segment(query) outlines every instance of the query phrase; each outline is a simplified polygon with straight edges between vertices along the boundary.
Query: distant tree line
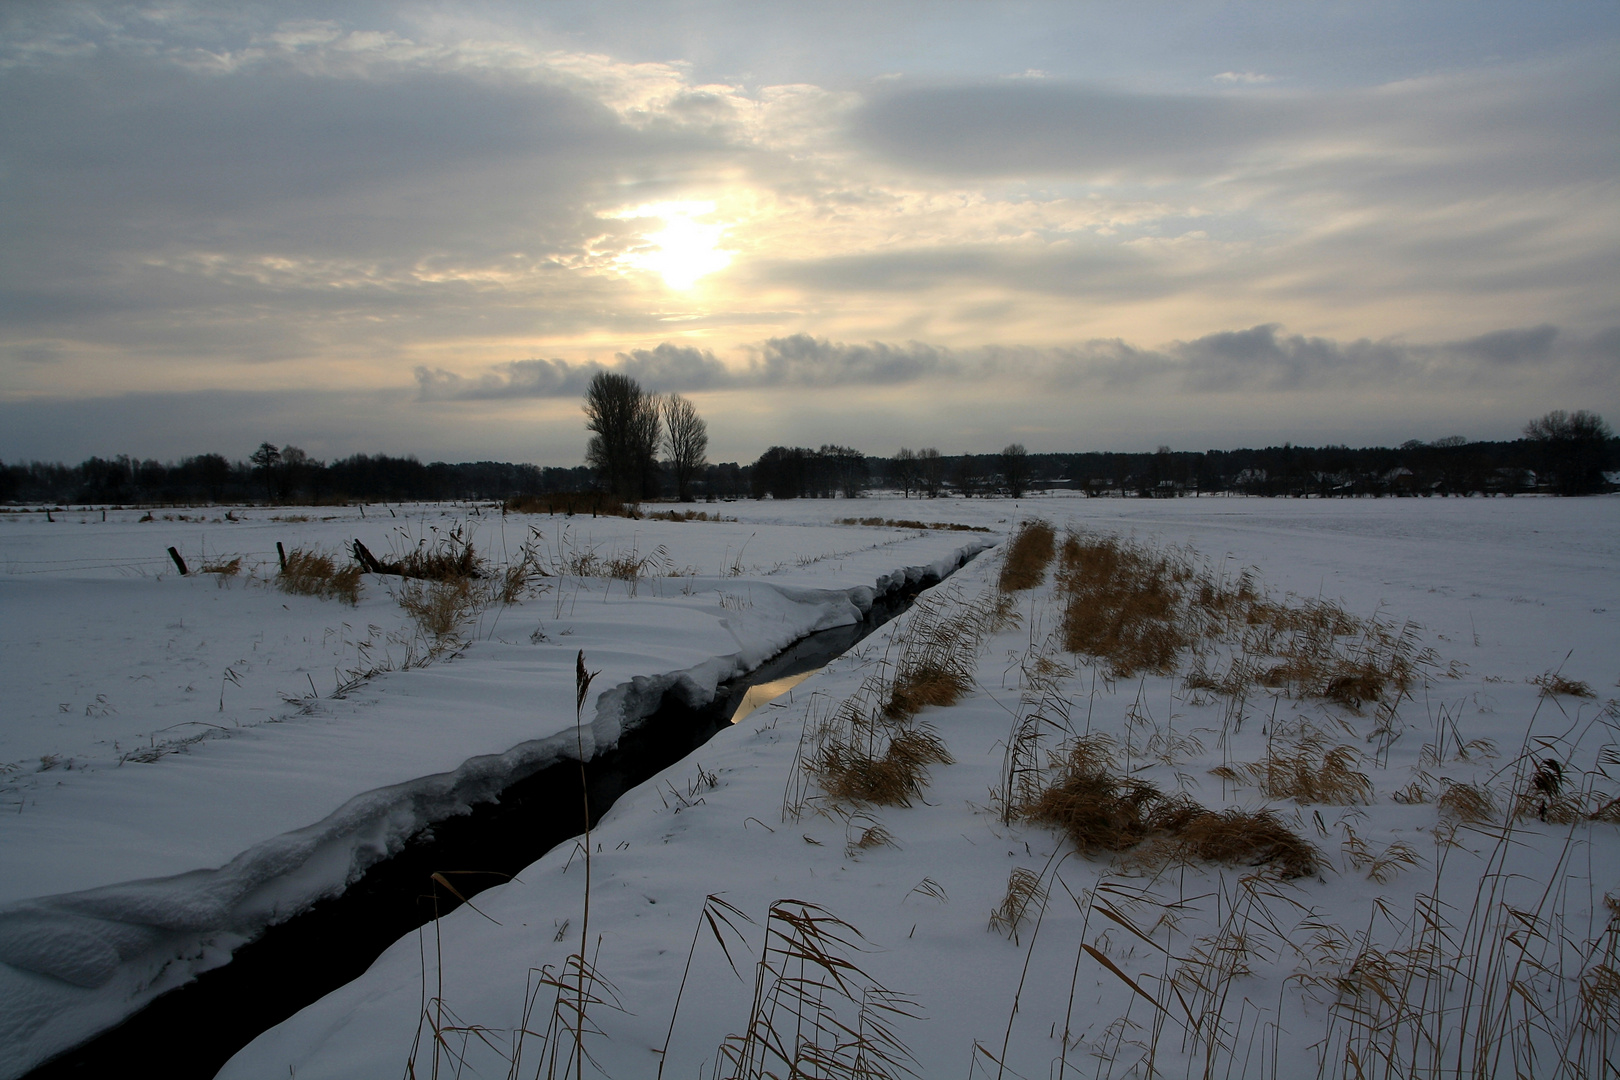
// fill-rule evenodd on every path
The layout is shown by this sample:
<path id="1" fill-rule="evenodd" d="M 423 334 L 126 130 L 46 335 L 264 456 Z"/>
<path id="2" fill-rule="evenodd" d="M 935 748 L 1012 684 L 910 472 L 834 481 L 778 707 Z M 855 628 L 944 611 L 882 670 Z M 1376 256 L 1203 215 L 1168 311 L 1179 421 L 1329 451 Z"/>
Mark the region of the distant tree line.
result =
<path id="1" fill-rule="evenodd" d="M 1401 496 L 1542 493 L 1581 495 L 1616 489 L 1605 475 L 1620 471 L 1620 441 L 1600 416 L 1584 411 L 1571 414 L 1558 411 L 1527 424 L 1521 440 L 1471 442 L 1457 435 L 1430 442 L 1410 440 L 1397 447 L 1283 446 L 1225 451 L 1177 452 L 1164 445 L 1153 452 L 1028 454 L 1016 443 L 999 454 L 942 456 L 931 450 L 902 451 L 893 458 L 871 460 L 872 471 L 892 488 L 908 494 L 1017 495 L 1026 490 L 1072 489 L 1094 495 L 1153 497 L 1222 493 L 1302 497 Z"/>
<path id="2" fill-rule="evenodd" d="M 682 469 L 687 499 L 852 497 L 877 484 L 914 496 L 1014 496 L 1033 490 L 1070 489 L 1096 495 L 1159 497 L 1226 492 L 1270 496 L 1413 496 L 1539 492 L 1576 495 L 1615 489 L 1604 474 L 1620 471 L 1620 442 L 1600 416 L 1558 411 L 1531 422 L 1517 441 L 1474 442 L 1455 436 L 1430 442 L 1411 440 L 1397 447 L 1293 446 L 1233 450 L 1031 454 L 1016 443 L 995 454 L 945 455 L 933 448 L 903 450 L 891 458 L 871 457 L 847 446 L 771 447 L 754 464 L 708 463 L 689 445 L 685 465 L 677 466 L 677 455 L 638 464 L 639 498 L 681 497 Z M 127 456 L 89 458 L 77 465 L 0 462 L 0 502 L 37 504 L 332 503 L 367 501 L 502 499 L 518 496 L 612 489 L 602 469 L 588 464 L 570 468 L 494 462 L 422 463 L 414 457 L 354 455 L 325 464 L 295 447 L 264 443 L 244 461 L 209 453 L 167 463 Z"/>

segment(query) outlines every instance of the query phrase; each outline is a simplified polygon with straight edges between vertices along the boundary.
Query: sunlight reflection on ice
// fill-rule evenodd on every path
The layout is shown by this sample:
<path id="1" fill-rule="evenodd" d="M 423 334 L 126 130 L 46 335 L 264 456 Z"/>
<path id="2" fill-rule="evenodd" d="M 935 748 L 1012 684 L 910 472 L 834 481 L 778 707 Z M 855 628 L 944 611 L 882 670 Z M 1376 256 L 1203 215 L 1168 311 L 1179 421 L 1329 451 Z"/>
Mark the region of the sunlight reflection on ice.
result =
<path id="1" fill-rule="evenodd" d="M 800 673 L 750 687 L 746 692 L 731 720 L 733 724 L 739 723 L 757 709 L 783 695 L 820 669 Z"/>

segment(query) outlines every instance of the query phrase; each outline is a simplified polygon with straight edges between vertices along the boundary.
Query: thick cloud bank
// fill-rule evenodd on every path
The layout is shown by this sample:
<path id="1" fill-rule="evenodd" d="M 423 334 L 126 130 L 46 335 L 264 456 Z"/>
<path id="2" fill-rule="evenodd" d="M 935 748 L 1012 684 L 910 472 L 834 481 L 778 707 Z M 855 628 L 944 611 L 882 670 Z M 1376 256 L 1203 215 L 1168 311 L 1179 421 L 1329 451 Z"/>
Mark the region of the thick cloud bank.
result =
<path id="1" fill-rule="evenodd" d="M 614 371 L 634 377 L 648 390 L 688 392 L 785 387 L 916 387 L 944 381 L 1012 380 L 1035 389 L 1089 385 L 1117 391 L 1151 382 L 1194 393 L 1269 392 L 1376 383 L 1442 391 L 1482 383 L 1504 385 L 1531 373 L 1540 379 L 1604 382 L 1620 377 L 1620 326 L 1592 335 L 1566 334 L 1549 324 L 1498 331 L 1463 340 L 1426 344 L 1361 339 L 1349 342 L 1287 333 L 1275 323 L 1149 348 L 1103 338 L 1057 349 L 990 347 L 959 351 L 922 343 L 842 343 L 800 334 L 743 347 L 745 361 L 729 367 L 709 351 L 669 343 L 618 355 L 616 364 L 537 359 L 504 363 L 474 377 L 418 367 L 416 376 L 422 400 L 484 400 L 580 396 L 596 372 Z"/>

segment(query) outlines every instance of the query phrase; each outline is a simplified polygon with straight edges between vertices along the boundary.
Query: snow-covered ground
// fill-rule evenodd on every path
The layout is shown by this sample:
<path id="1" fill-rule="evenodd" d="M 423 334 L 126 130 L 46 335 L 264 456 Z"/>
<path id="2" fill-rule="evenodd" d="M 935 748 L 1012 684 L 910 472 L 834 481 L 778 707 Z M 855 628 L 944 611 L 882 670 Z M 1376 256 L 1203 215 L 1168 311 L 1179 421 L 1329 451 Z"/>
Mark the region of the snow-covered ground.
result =
<path id="1" fill-rule="evenodd" d="M 924 1076 L 1142 1076 L 1148 1056 L 1166 1074 L 1286 1077 L 1344 1073 L 1343 1048 L 1374 1049 L 1391 1000 L 1412 999 L 1398 1030 L 1453 1039 L 1463 1027 L 1509 1031 L 1527 1015 L 1552 1034 L 1498 1045 L 1535 1047 L 1536 1060 L 1492 1059 L 1483 1073 L 1548 1076 L 1582 1050 L 1578 1020 L 1612 1040 L 1620 1006 L 1599 976 L 1578 993 L 1620 894 L 1620 828 L 1605 822 L 1507 818 L 1508 796 L 1533 761 L 1558 758 L 1571 784 L 1619 795 L 1620 500 L 1144 501 L 1049 497 L 1018 502 L 878 499 L 725 505 L 736 524 L 574 520 L 566 542 L 550 520 L 480 520 L 478 548 L 510 560 L 533 523 L 550 551 L 632 547 L 696 575 L 604 583 L 554 579 L 520 606 L 485 610 L 456 658 L 376 675 L 337 700 L 333 687 L 425 649 L 374 578 L 359 609 L 164 572 L 164 546 L 273 559 L 273 541 L 333 546 L 356 534 L 381 553 L 458 520 L 448 508 L 402 521 L 269 522 L 145 523 L 80 514 L 0 520 L 8 687 L 0 920 L 0 1048 L 20 1066 L 213 961 L 235 940 L 389 848 L 424 810 L 446 813 L 537 758 L 569 753 L 574 649 L 603 671 L 591 738 L 611 740 L 642 677 L 689 671 L 699 689 L 810 629 L 851 617 L 850 604 L 897 572 L 953 559 L 980 534 L 837 526 L 847 516 L 977 523 L 1000 533 L 1025 516 L 1195 551 L 1229 581 L 1251 566 L 1274 595 L 1338 601 L 1352 614 L 1417 625 L 1434 659 L 1381 738 L 1377 713 L 1260 691 L 1239 705 L 1160 675 L 1123 679 L 1049 644 L 1062 609 L 1052 581 L 1017 596 L 1018 621 L 970 643 L 977 685 L 959 704 L 922 712 L 952 754 L 911 807 L 841 807 L 802 786 L 801 733 L 853 697 L 935 619 L 984 603 L 998 561 L 979 558 L 923 604 L 703 749 L 621 800 L 593 834 L 589 956 L 619 1007 L 592 1006 L 587 1049 L 606 1075 L 626 1077 L 666 1075 L 710 1075 L 722 1038 L 747 1030 L 766 927 L 785 932 L 796 902 L 816 905 L 860 931 L 842 954 L 916 1007 L 893 1025 Z M 414 1074 L 506 1075 L 516 1028 L 546 1031 L 554 995 L 532 987 L 578 949 L 585 878 L 568 844 L 380 958 L 367 975 L 264 1034 L 225 1067 L 228 1078 L 400 1076 L 415 1050 Z M 1008 734 L 1044 700 L 1046 709 L 1133 747 L 1129 774 L 1217 809 L 1272 807 L 1323 853 L 1320 874 L 1284 882 L 1241 867 L 1075 856 L 1055 832 L 996 812 Z M 1355 749 L 1373 795 L 1351 806 L 1272 799 L 1208 770 L 1257 761 L 1305 728 Z M 1481 783 L 1498 797 L 1492 820 L 1453 831 L 1434 799 L 1462 783 Z M 1016 869 L 1034 874 L 1041 894 L 1013 936 L 988 927 Z M 1597 696 L 1544 696 L 1531 679 L 1555 670 Z M 523 1075 L 551 1075 L 540 1037 L 523 1038 Z M 1528 939 L 1542 968 L 1501 963 Z M 141 964 L 158 955 L 186 955 L 159 978 Z M 1518 945 L 1495 920 L 1517 909 Z M 423 1036 L 424 1001 L 445 1042 Z M 854 1024 L 858 1008 L 823 999 Z"/>
<path id="2" fill-rule="evenodd" d="M 748 1032 L 756 986 L 786 1004 L 790 919 L 812 903 L 860 932 L 836 950 L 865 974 L 843 971 L 856 998 L 876 983 L 909 996 L 920 1019 L 890 1018 L 921 1076 L 1143 1076 L 1151 1066 L 1168 1075 L 1285 1076 L 1352 1074 L 1344 1050 L 1374 1053 L 1391 1030 L 1431 1064 L 1430 1035 L 1451 1068 L 1463 1030 L 1544 1034 L 1495 1040 L 1467 1075 L 1553 1075 L 1585 1054 L 1586 1076 L 1614 1068 L 1616 1000 L 1596 962 L 1613 960 L 1620 832 L 1613 823 L 1507 818 L 1509 788 L 1529 778 L 1521 759 L 1558 758 L 1571 785 L 1614 796 L 1620 656 L 1620 500 L 1479 500 L 1304 502 L 1229 500 L 1146 501 L 1026 499 L 1015 512 L 1167 546 L 1189 544 L 1229 579 L 1252 566 L 1275 595 L 1340 601 L 1352 614 L 1419 623 L 1433 660 L 1381 740 L 1375 712 L 1262 692 L 1240 705 L 1186 689 L 1178 676 L 1117 680 L 1046 642 L 1061 616 L 1053 581 L 1018 596 L 1019 621 L 974 644 L 978 685 L 960 704 L 922 712 L 952 755 L 910 807 L 842 807 L 803 788 L 800 736 L 892 663 L 930 620 L 981 602 L 996 582 L 996 559 L 978 559 L 938 591 L 952 598 L 921 606 L 704 748 L 701 767 L 685 761 L 621 800 L 593 835 L 589 959 L 612 989 L 594 988 L 586 1069 L 620 1077 L 655 1075 L 668 1038 L 666 1076 L 711 1076 L 723 1038 Z M 227 1065 L 223 1077 L 347 1077 L 504 1074 L 522 1026 L 522 1075 L 566 1075 L 573 1048 L 565 1032 L 549 1058 L 543 1043 L 556 998 L 539 973 L 562 974 L 578 942 L 585 882 L 578 853 L 566 845 L 427 931 L 398 942 L 365 976 L 262 1036 Z M 1044 689 L 1047 711 L 1135 746 L 1130 774 L 1215 808 L 1271 806 L 1322 852 L 1320 873 L 1286 882 L 1241 866 L 1076 856 L 1052 830 L 997 814 L 1005 748 L 1016 718 L 1038 709 Z M 1310 728 L 1355 750 L 1373 795 L 1350 806 L 1264 798 L 1253 786 L 1211 776 L 1213 766 L 1257 761 L 1283 740 Z M 866 500 L 859 514 L 1001 523 L 1012 504 Z M 1434 802 L 1450 785 L 1477 782 L 1498 802 L 1489 822 L 1457 825 Z M 989 928 L 1015 869 L 1033 873 L 1041 890 L 1014 936 Z M 818 524 L 851 514 L 847 503 L 739 505 L 745 520 Z M 1531 679 L 1552 670 L 1589 685 L 1597 697 L 1543 696 Z M 820 1003 L 859 1027 L 859 1008 L 826 989 Z M 892 841 L 860 846 L 874 824 Z"/>
<path id="3" fill-rule="evenodd" d="M 226 959 L 237 944 L 343 885 L 429 822 L 457 812 L 557 758 L 609 746 L 674 686 L 696 701 L 809 632 L 857 621 L 876 593 L 927 572 L 943 573 L 992 539 L 978 534 L 842 526 L 509 515 L 466 507 L 376 507 L 327 511 L 205 510 L 30 513 L 0 514 L 0 653 L 7 693 L 0 743 L 0 1076 L 12 1076 L 132 1012 L 157 994 Z M 498 569 L 521 561 L 526 547 L 542 570 L 515 604 L 478 604 L 449 641 L 424 630 L 397 603 L 398 579 L 366 577 L 358 605 L 288 594 L 271 586 L 277 545 L 342 554 L 355 537 L 384 557 L 439 543 L 457 532 Z M 573 731 L 574 663 L 581 648 L 599 673 L 583 734 Z M 600 576 L 612 560 L 642 564 L 633 579 Z M 180 577 L 165 550 L 178 549 L 194 573 Z M 242 557 L 234 576 L 199 572 Z"/>

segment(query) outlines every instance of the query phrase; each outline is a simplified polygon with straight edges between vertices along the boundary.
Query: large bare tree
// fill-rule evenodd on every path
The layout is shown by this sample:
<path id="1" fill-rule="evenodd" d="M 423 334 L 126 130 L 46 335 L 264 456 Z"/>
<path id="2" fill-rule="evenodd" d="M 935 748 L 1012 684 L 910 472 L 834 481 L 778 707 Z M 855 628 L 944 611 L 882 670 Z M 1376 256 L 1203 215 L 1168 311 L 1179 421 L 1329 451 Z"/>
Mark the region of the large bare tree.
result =
<path id="1" fill-rule="evenodd" d="M 917 453 L 910 449 L 902 447 L 896 455 L 891 466 L 891 474 L 892 482 L 897 482 L 903 489 L 905 497 L 909 499 L 911 491 L 917 482 L 918 474 L 918 466 Z"/>
<path id="2" fill-rule="evenodd" d="M 707 464 L 706 453 L 708 442 L 707 426 L 690 401 L 673 393 L 663 400 L 664 443 L 677 488 L 677 497 L 682 503 L 691 501 L 690 488 L 693 480 L 701 469 Z"/>
<path id="3" fill-rule="evenodd" d="M 587 446 L 586 463 L 597 470 L 604 485 L 620 499 L 633 502 L 655 493 L 657 475 L 656 458 L 660 433 L 660 402 L 656 395 L 647 395 L 634 379 L 618 373 L 598 372 L 588 386 L 583 407 L 587 420 L 587 429 L 594 433 Z"/>
<path id="4" fill-rule="evenodd" d="M 1581 409 L 1569 414 L 1563 410 L 1555 410 L 1527 423 L 1523 431 L 1524 437 L 1536 445 L 1539 468 L 1550 475 L 1552 488 L 1564 495 L 1592 494 L 1604 490 L 1606 483 L 1604 474 L 1608 443 L 1614 438 L 1613 428 L 1598 414 Z"/>
<path id="5" fill-rule="evenodd" d="M 1027 450 L 1022 443 L 1012 443 L 1003 449 L 1000 456 L 1000 462 L 1004 484 L 1009 495 L 1014 498 L 1021 498 L 1029 486 L 1030 473 Z"/>
<path id="6" fill-rule="evenodd" d="M 924 494 L 931 499 L 939 497 L 944 477 L 944 467 L 941 452 L 936 448 L 929 447 L 916 451 L 916 458 L 918 477 Z"/>

